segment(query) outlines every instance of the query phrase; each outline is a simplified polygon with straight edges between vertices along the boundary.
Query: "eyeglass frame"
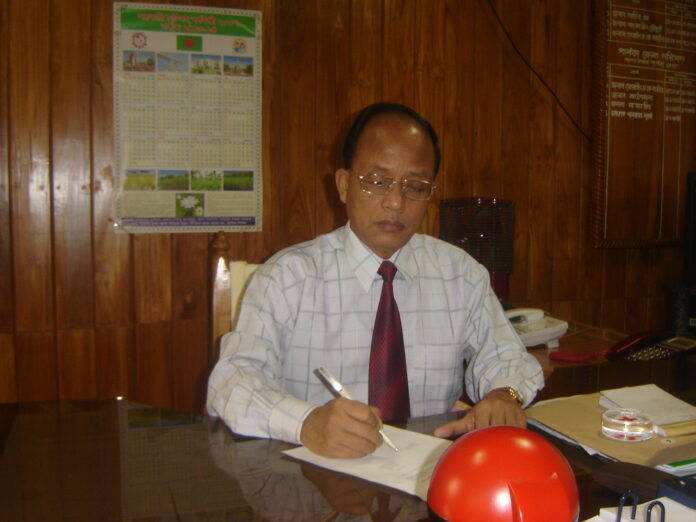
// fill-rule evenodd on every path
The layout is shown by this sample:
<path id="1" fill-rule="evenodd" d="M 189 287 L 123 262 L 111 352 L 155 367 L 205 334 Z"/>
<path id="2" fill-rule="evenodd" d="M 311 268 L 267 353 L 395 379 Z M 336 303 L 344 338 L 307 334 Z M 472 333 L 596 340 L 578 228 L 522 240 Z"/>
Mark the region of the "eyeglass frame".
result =
<path id="1" fill-rule="evenodd" d="M 390 177 L 384 176 L 376 172 L 371 172 L 364 174 L 358 174 L 351 171 L 352 174 L 358 179 L 360 186 L 362 192 L 372 196 L 384 196 L 388 195 L 395 184 L 401 185 L 402 189 L 402 193 L 405 198 L 414 201 L 429 201 L 432 197 L 434 191 L 437 187 L 434 183 L 428 180 L 421 179 L 405 178 L 399 181 L 397 181 Z M 407 195 L 407 193 L 403 191 L 403 183 L 416 181 L 430 186 L 430 193 L 426 199 L 415 199 Z M 364 186 L 363 182 L 367 176 L 373 176 L 373 175 L 382 177 L 388 185 L 385 192 L 382 194 L 371 192 Z"/>

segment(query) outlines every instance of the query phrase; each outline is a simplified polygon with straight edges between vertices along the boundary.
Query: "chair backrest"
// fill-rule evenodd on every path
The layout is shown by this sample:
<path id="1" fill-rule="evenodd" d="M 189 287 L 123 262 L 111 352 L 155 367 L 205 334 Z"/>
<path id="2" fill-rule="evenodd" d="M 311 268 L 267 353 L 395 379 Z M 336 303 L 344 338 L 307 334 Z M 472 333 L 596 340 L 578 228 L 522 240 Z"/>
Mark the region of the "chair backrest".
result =
<path id="1" fill-rule="evenodd" d="M 247 261 L 233 261 L 229 263 L 230 283 L 230 314 L 231 322 L 230 329 L 235 329 L 242 298 L 250 278 L 260 265 L 246 262 Z"/>
<path id="2" fill-rule="evenodd" d="M 230 331 L 235 327 L 241 301 L 244 291 L 251 276 L 260 265 L 241 261 L 228 261 L 223 249 L 226 245 L 225 241 L 221 247 L 219 244 L 214 246 L 212 293 L 212 305 L 211 344 L 213 351 L 211 360 L 213 364 L 217 359 L 219 351 L 219 340 L 221 336 Z"/>

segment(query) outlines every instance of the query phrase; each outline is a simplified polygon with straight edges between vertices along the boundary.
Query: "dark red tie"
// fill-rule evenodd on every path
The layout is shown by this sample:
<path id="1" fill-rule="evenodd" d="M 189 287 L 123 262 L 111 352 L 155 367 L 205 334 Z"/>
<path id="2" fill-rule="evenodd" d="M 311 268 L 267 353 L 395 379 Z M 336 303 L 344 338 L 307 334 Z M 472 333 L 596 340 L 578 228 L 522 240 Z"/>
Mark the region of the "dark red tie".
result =
<path id="1" fill-rule="evenodd" d="M 383 261 L 378 271 L 384 280 L 373 332 L 370 358 L 369 379 L 369 405 L 379 407 L 383 420 L 388 421 L 410 418 L 410 405 L 406 364 L 402 328 L 398 307 L 394 298 L 392 282 L 397 270 L 396 266 L 389 261 Z"/>

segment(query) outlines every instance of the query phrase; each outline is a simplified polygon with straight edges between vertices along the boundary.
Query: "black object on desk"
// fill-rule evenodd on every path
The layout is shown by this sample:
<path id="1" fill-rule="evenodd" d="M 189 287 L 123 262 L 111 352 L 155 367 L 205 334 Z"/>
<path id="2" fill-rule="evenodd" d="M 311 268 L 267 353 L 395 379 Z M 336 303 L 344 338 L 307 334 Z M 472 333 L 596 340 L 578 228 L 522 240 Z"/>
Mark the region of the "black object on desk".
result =
<path id="1" fill-rule="evenodd" d="M 696 510 L 696 474 L 680 477 L 673 477 L 660 483 L 657 494 L 660 497 L 664 496 Z"/>

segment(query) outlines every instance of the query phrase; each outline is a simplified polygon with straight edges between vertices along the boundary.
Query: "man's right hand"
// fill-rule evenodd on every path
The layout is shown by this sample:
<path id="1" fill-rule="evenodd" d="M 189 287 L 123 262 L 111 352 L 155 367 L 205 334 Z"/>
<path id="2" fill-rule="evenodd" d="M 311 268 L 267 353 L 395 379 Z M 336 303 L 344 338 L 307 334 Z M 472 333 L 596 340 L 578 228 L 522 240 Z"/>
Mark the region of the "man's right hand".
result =
<path id="1" fill-rule="evenodd" d="M 315 408 L 307 417 L 302 426 L 300 437 L 302 444 L 315 453 L 326 457 L 337 458 L 356 458 L 372 453 L 382 442 L 382 437 L 379 431 L 382 425 L 378 409 L 359 402 L 342 398 L 337 398 L 322 406 Z"/>

